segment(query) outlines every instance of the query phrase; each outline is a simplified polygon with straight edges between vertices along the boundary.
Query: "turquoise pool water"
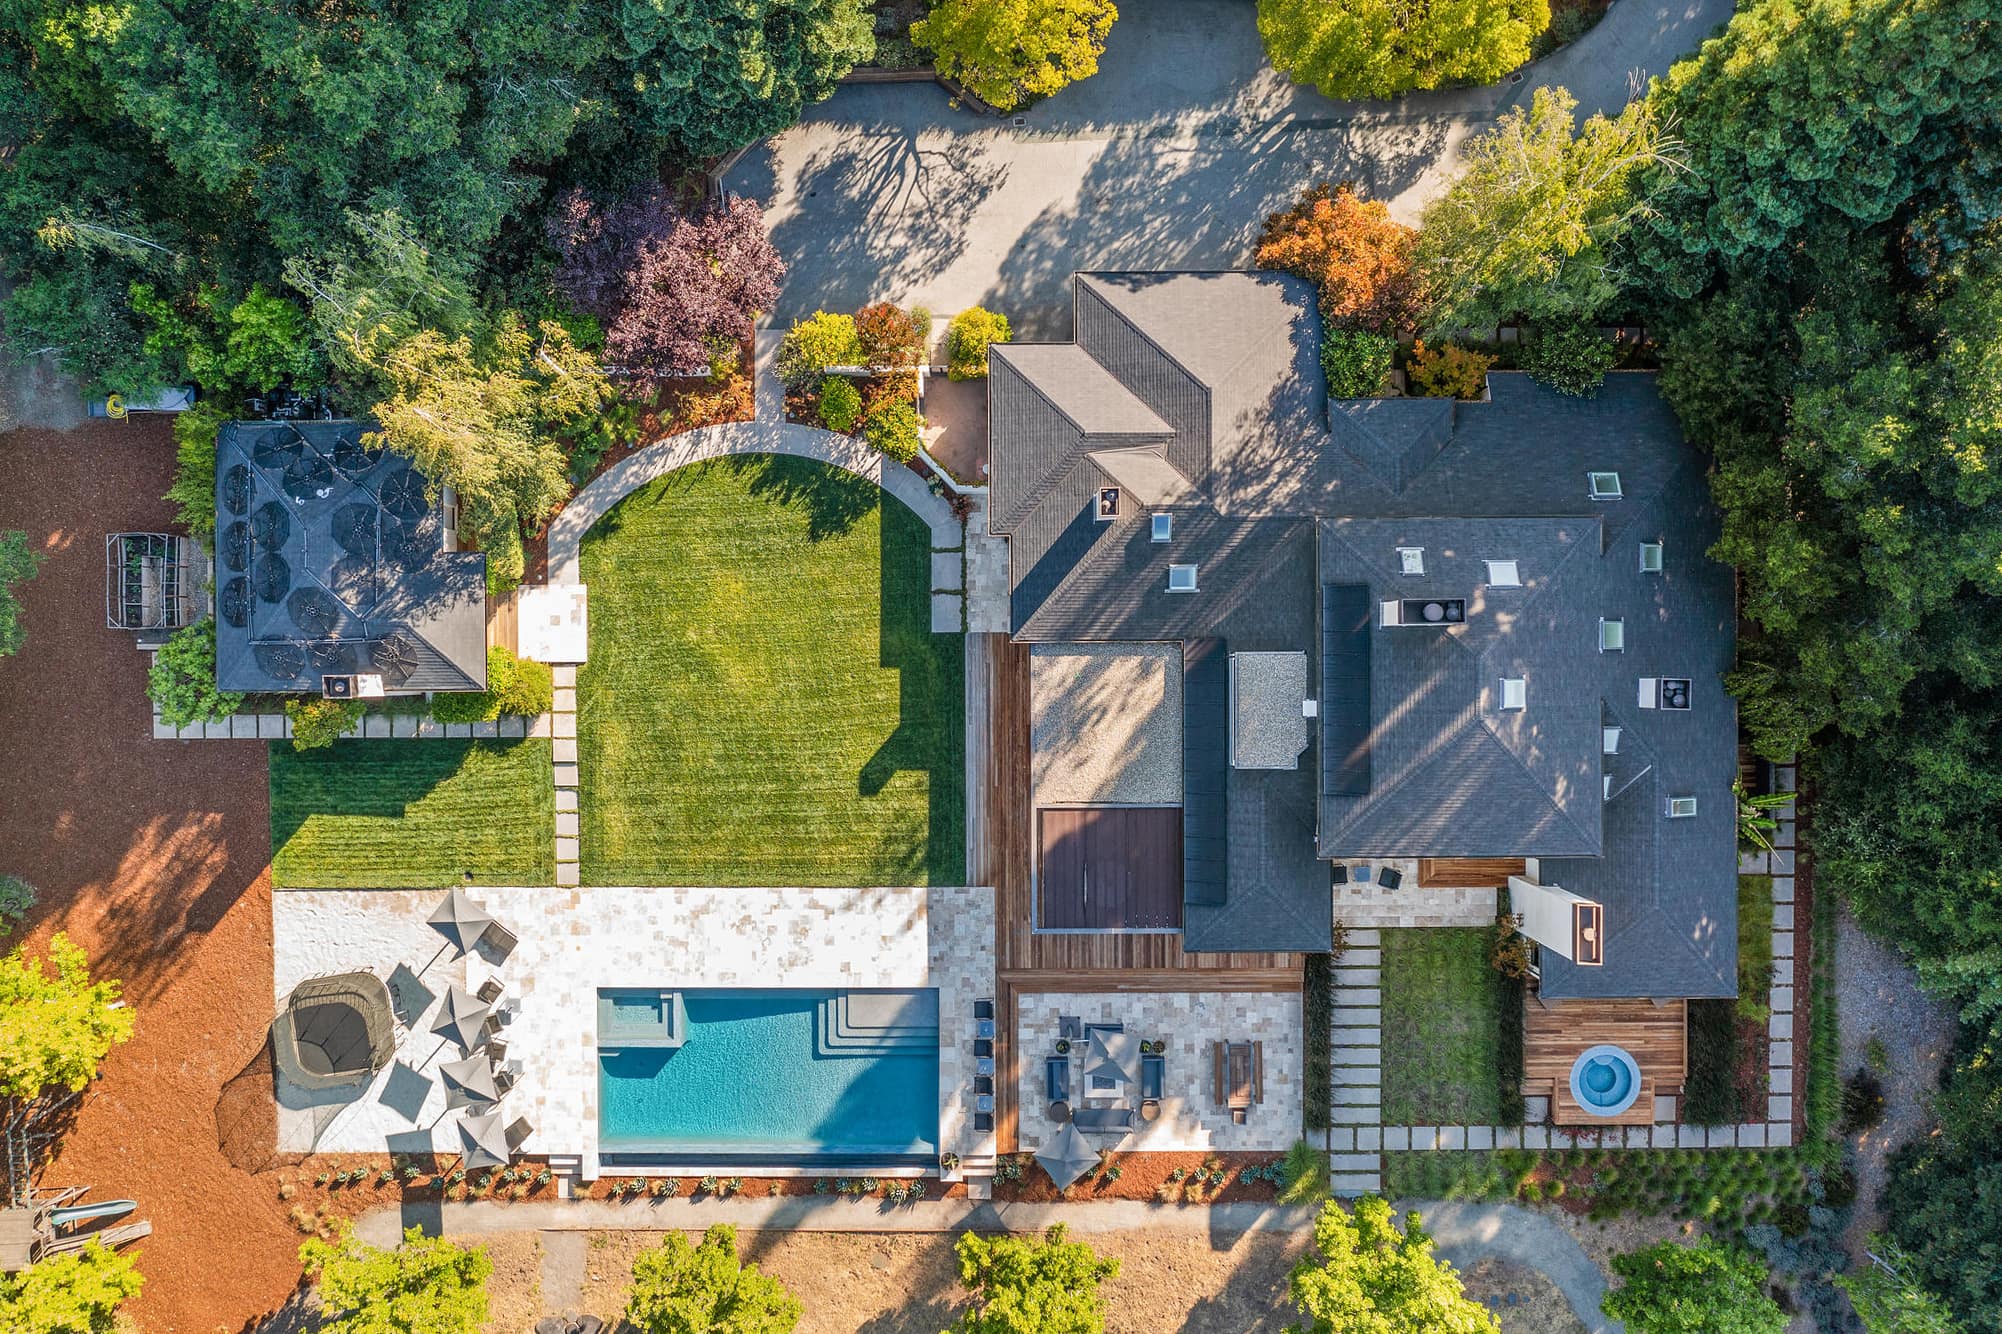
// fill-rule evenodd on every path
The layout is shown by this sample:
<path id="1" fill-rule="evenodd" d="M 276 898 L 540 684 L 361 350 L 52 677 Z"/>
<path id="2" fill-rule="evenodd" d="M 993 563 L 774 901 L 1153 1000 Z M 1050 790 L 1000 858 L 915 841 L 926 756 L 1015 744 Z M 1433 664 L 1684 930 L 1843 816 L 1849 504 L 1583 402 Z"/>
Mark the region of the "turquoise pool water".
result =
<path id="1" fill-rule="evenodd" d="M 896 1029 L 897 1037 L 829 1051 L 824 1005 L 842 993 L 826 991 L 712 990 L 679 992 L 685 1011 L 685 1036 L 680 1047 L 614 1047 L 615 1035 L 601 1032 L 599 1059 L 599 1154 L 605 1158 L 769 1156 L 862 1159 L 936 1156 L 938 1135 L 939 1077 L 935 1016 L 928 1039 L 921 1029 Z"/>

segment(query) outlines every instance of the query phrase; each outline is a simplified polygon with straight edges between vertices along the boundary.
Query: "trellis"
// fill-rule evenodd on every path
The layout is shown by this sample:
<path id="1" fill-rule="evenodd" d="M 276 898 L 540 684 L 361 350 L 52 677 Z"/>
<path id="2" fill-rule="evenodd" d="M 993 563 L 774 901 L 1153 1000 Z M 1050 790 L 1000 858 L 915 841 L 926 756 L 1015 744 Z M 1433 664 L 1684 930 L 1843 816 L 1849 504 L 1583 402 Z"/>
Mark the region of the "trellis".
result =
<path id="1" fill-rule="evenodd" d="M 177 535 L 157 533 L 116 533 L 106 537 L 106 611 L 108 628 L 131 630 L 173 630 L 200 619 L 201 582 L 198 544 Z"/>

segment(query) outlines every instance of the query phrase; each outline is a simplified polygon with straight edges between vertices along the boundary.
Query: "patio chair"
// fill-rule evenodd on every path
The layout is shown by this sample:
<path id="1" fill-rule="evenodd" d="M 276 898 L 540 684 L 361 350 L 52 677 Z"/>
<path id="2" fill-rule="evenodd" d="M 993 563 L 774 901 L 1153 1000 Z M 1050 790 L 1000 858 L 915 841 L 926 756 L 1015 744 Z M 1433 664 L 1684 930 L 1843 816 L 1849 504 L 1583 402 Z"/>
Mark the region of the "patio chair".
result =
<path id="1" fill-rule="evenodd" d="M 475 993 L 476 999 L 490 1005 L 499 1000 L 503 994 L 503 986 L 498 979 L 490 978 L 479 987 Z"/>
<path id="2" fill-rule="evenodd" d="M 1378 883 L 1381 888 L 1388 890 L 1396 890 L 1402 885 L 1403 873 L 1394 867 L 1386 867 L 1378 874 Z"/>
<path id="3" fill-rule="evenodd" d="M 1046 1059 L 1046 1096 L 1048 1101 L 1054 1102 L 1068 1100 L 1070 1093 L 1070 1076 L 1071 1064 L 1067 1057 L 1053 1056 Z"/>
<path id="4" fill-rule="evenodd" d="M 1165 1058 L 1161 1056 L 1143 1056 L 1141 1062 L 1140 1095 L 1143 1100 L 1158 1100 L 1162 1098 L 1165 1079 Z"/>
<path id="5" fill-rule="evenodd" d="M 519 944 L 519 939 L 515 934 L 497 922 L 490 922 L 476 943 L 485 945 L 496 956 L 501 959 L 507 958 Z"/>
<path id="6" fill-rule="evenodd" d="M 1333 863 L 1331 874 L 1333 886 L 1339 887 L 1349 884 L 1349 868 L 1344 863 Z"/>
<path id="7" fill-rule="evenodd" d="M 518 1118 L 505 1129 L 505 1138 L 511 1154 L 519 1149 L 521 1145 L 534 1132 L 531 1123 L 525 1118 Z"/>
<path id="8" fill-rule="evenodd" d="M 496 1069 L 494 1076 L 494 1083 L 498 1096 L 504 1098 L 508 1093 L 518 1082 L 518 1078 L 512 1071 L 505 1069 Z"/>
<path id="9" fill-rule="evenodd" d="M 508 1049 L 507 1041 L 497 1038 L 490 1038 L 482 1049 L 488 1057 L 491 1064 L 498 1068 L 505 1062 Z"/>
<path id="10" fill-rule="evenodd" d="M 1084 1107 L 1073 1109 L 1071 1120 L 1078 1129 L 1085 1131 L 1122 1132 L 1131 1129 L 1134 1115 L 1132 1109 L 1123 1107 L 1099 1108 Z"/>

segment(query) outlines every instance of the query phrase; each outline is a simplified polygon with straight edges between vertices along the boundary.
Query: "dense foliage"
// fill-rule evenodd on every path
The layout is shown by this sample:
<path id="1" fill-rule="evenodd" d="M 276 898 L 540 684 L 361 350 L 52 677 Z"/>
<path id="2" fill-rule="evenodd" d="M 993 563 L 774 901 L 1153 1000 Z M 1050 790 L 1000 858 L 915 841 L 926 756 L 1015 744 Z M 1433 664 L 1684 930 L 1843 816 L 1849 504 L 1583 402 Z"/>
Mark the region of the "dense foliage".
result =
<path id="1" fill-rule="evenodd" d="M 17 876 L 0 874 L 0 936 L 11 934 L 24 920 L 38 899 L 38 891 L 32 884 Z"/>
<path id="2" fill-rule="evenodd" d="M 1312 1247 L 1290 1273 L 1290 1296 L 1303 1318 L 1287 1334 L 1399 1334 L 1421 1329 L 1431 1334 L 1499 1334 L 1499 1324 L 1483 1305 L 1465 1296 L 1461 1280 L 1451 1265 L 1433 1256 L 1433 1244 L 1414 1210 L 1399 1230 L 1389 1201 L 1373 1195 L 1357 1199 L 1352 1212 L 1336 1201 L 1325 1202 L 1315 1222 Z"/>
<path id="3" fill-rule="evenodd" d="M 50 1256 L 17 1273 L 0 1275 L 0 1326 L 14 1334 L 112 1334 L 119 1329 L 118 1306 L 138 1294 L 143 1282 L 133 1255 L 112 1251 L 93 1239 L 76 1252 Z"/>
<path id="4" fill-rule="evenodd" d="M 206 399 L 174 417 L 173 431 L 176 443 L 176 469 L 174 479 L 163 498 L 176 504 L 176 522 L 212 550 L 216 515 L 215 465 L 217 432 L 236 408 L 226 400 Z"/>
<path id="5" fill-rule="evenodd" d="M 419 1227 L 408 1228 L 400 1245 L 387 1250 L 356 1240 L 351 1223 L 344 1222 L 331 1240 L 315 1238 L 301 1246 L 301 1262 L 307 1276 L 317 1284 L 325 1334 L 474 1334 L 487 1320 L 488 1302 L 484 1285 L 493 1267 L 482 1247 L 463 1248 L 439 1237 L 427 1238 Z"/>
<path id="6" fill-rule="evenodd" d="M 930 315 L 921 308 L 906 310 L 888 302 L 877 302 L 860 308 L 854 315 L 854 325 L 865 365 L 878 372 L 913 372 L 924 362 L 929 335 Z"/>
<path id="7" fill-rule="evenodd" d="M 1272 65 L 1299 83 L 1311 84 L 1326 96 L 1336 99 L 1387 98 L 1412 90 L 1491 82 L 1530 59 L 1532 41 L 1550 25 L 1548 0 L 1339 0 L 1258 0 L 1258 27 Z"/>
<path id="8" fill-rule="evenodd" d="M 752 200 L 736 197 L 688 211 L 677 206 L 666 187 L 655 183 L 603 205 L 579 189 L 566 194 L 548 222 L 551 239 L 562 257 L 554 278 L 558 290 L 604 325 L 606 360 L 620 370 L 644 378 L 694 374 L 706 370 L 720 351 L 732 351 L 751 335 L 753 323 L 776 299 L 785 267 L 768 239 L 761 210 Z"/>
<path id="9" fill-rule="evenodd" d="M 1606 1295 L 1602 1304 L 1606 1314 L 1624 1323 L 1635 1334 L 1784 1334 L 1789 1321 L 1765 1290 L 1767 1271 L 1750 1252 L 1720 1244 L 1706 1237 L 1688 1246 L 1669 1240 L 1613 1258 L 1612 1269 L 1624 1284 Z"/>
<path id="10" fill-rule="evenodd" d="M 60 931 L 49 940 L 47 965 L 19 950 L 0 960 L 0 1097 L 32 1099 L 50 1086 L 81 1092 L 111 1048 L 132 1036 L 134 1013 L 119 1002 L 120 983 L 109 980 L 91 982 L 85 952 Z"/>
<path id="11" fill-rule="evenodd" d="M 25 641 L 25 633 L 20 624 L 20 604 L 14 587 L 37 574 L 44 557 L 29 547 L 26 534 L 20 530 L 0 531 L 0 657 L 17 653 Z"/>
<path id="12" fill-rule="evenodd" d="M 209 618 L 176 631 L 155 654 L 148 676 L 148 693 L 163 721 L 177 728 L 191 723 L 220 721 L 236 711 L 242 702 L 242 694 L 220 691 L 216 684 L 216 632 L 214 619 Z"/>
<path id="13" fill-rule="evenodd" d="M 1885 1236 L 1874 1234 L 1868 1238 L 1867 1249 L 1876 1260 L 1833 1280 L 1847 1295 L 1868 1334 L 1966 1334 L 1964 1329 L 1950 1314 L 1943 1303 L 1905 1276 L 1911 1262 L 1899 1246 Z"/>
<path id="14" fill-rule="evenodd" d="M 659 1247 L 638 1254 L 624 1317 L 626 1326 L 640 1334 L 792 1334 L 803 1312 L 801 1304 L 780 1282 L 739 1260 L 734 1227 L 718 1223 L 707 1230 L 700 1245 L 693 1245 L 683 1233 L 668 1231 Z"/>
<path id="15" fill-rule="evenodd" d="M 1407 371 L 1413 391 L 1422 396 L 1451 397 L 1470 401 L 1482 399 L 1486 393 L 1486 373 L 1495 360 L 1493 356 L 1454 344 L 1429 346 L 1421 339 L 1414 344 Z"/>
<path id="16" fill-rule="evenodd" d="M 1000 111 L 1009 111 L 1097 73 L 1097 60 L 1118 14 L 1112 0 L 936 0 L 925 17 L 910 25 L 911 40 L 932 53 L 936 70 Z"/>
<path id="17" fill-rule="evenodd" d="M 328 748 L 361 722 L 366 709 L 359 700 L 346 700 L 313 696 L 286 700 L 283 712 L 290 723 L 293 748 L 298 751 Z"/>
<path id="18" fill-rule="evenodd" d="M 862 415 L 862 401 L 859 389 L 846 377 L 830 374 L 820 381 L 817 411 L 821 424 L 828 429 L 846 434 L 854 430 Z"/>
<path id="19" fill-rule="evenodd" d="M 504 647 L 497 645 L 488 648 L 486 690 L 436 693 L 431 702 L 432 717 L 440 723 L 462 723 L 493 721 L 503 716 L 533 717 L 550 710 L 553 700 L 553 672 L 547 663 L 517 657 Z"/>
<path id="20" fill-rule="evenodd" d="M 1356 398 L 1373 396 L 1382 392 L 1394 365 L 1397 343 L 1392 335 L 1370 331 L 1330 328 L 1324 333 L 1320 350 L 1320 362 L 1328 383 L 1328 393 L 1334 398 Z"/>
<path id="21" fill-rule="evenodd" d="M 1520 364 L 1532 377 L 1569 396 L 1593 397 L 1620 355 L 1618 347 L 1594 325 L 1581 319 L 1534 328 L 1519 355 Z"/>
<path id="22" fill-rule="evenodd" d="M 921 444 L 922 421 L 912 403 L 901 398 L 882 398 L 869 406 L 863 416 L 863 435 L 868 444 L 895 462 L 908 463 L 915 459 Z"/>
<path id="23" fill-rule="evenodd" d="M 978 307 L 971 307 L 954 316 L 947 327 L 948 379 L 955 381 L 983 378 L 988 374 L 988 354 L 991 344 L 1011 341 L 1012 331 L 1006 316 Z"/>
<path id="24" fill-rule="evenodd" d="M 1423 308 L 1424 286 L 1413 259 L 1417 232 L 1391 219 L 1385 203 L 1360 199 L 1348 183 L 1335 188 L 1325 183 L 1312 187 L 1292 209 L 1268 215 L 1254 254 L 1257 265 L 1307 278 L 1319 288 L 1321 313 L 1329 328 L 1407 336 Z"/>
<path id="25" fill-rule="evenodd" d="M 1043 1237 L 963 1233 L 956 1244 L 959 1280 L 973 1295 L 972 1304 L 953 1325 L 951 1334 L 1103 1334 L 1105 1315 L 1099 1284 L 1119 1274 L 1119 1260 L 1099 1258 L 1086 1244 L 1068 1240 L 1066 1227 L 1057 1223 Z"/>
<path id="26" fill-rule="evenodd" d="M 789 388 L 805 388 L 817 381 L 832 367 L 861 365 L 864 355 L 854 318 L 845 314 L 816 311 L 812 316 L 794 323 L 782 338 L 774 363 L 774 371 Z"/>

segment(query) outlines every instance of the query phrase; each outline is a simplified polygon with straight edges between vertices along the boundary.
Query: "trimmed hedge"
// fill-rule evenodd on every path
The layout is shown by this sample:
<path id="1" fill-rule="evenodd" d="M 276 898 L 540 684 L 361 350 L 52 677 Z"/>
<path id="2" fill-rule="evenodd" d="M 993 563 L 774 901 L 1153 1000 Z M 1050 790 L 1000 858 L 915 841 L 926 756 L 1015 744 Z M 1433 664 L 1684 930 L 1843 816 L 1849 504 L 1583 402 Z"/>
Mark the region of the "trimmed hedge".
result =
<path id="1" fill-rule="evenodd" d="M 1308 1132 L 1329 1130 L 1332 1124 L 1331 1099 L 1332 1060 L 1332 1002 L 1334 955 L 1317 953 L 1305 956 L 1303 985 L 1304 1074 L 1303 1103 L 1303 1124 Z"/>

